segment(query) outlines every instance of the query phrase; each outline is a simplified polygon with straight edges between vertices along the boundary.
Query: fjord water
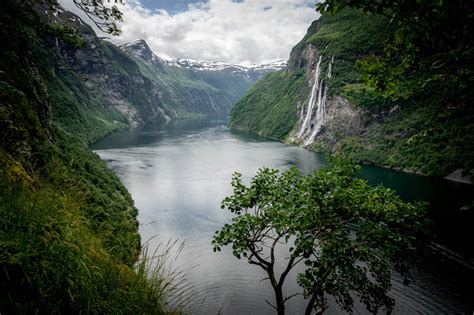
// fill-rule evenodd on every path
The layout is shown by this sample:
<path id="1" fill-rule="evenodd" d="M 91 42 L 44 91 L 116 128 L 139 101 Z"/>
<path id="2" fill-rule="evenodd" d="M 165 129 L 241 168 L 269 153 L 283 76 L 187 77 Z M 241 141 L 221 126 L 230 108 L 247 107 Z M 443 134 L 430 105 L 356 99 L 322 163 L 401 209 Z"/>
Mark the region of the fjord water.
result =
<path id="1" fill-rule="evenodd" d="M 230 221 L 231 215 L 220 208 L 220 201 L 231 192 L 230 181 L 233 172 L 239 171 L 247 181 L 263 166 L 284 169 L 296 166 L 306 175 L 326 163 L 321 155 L 254 135 L 227 129 L 225 121 L 190 120 L 173 122 L 161 127 L 152 127 L 116 132 L 92 147 L 118 175 L 129 190 L 139 210 L 140 232 L 143 242 L 151 238 L 150 248 L 166 242 L 171 238 L 185 241 L 185 246 L 175 265 L 185 271 L 187 278 L 183 284 L 181 300 L 185 311 L 192 314 L 273 314 L 274 310 L 264 300 L 273 301 L 273 292 L 264 274 L 260 269 L 232 256 L 230 249 L 214 254 L 210 242 L 215 231 Z M 465 266 L 440 256 L 435 256 L 412 271 L 413 279 L 409 286 L 404 286 L 395 274 L 392 295 L 396 300 L 395 313 L 402 314 L 416 313 L 439 314 L 471 313 L 474 309 L 473 271 Z M 397 190 L 406 200 L 421 199 L 430 201 L 432 212 L 437 219 L 441 238 L 443 242 L 468 254 L 470 241 L 469 222 L 458 222 L 452 214 L 473 191 L 470 186 L 397 172 L 365 165 L 361 175 L 375 185 L 382 183 Z M 300 295 L 288 301 L 287 314 L 302 314 L 305 306 Z M 284 294 L 289 295 L 300 291 L 295 283 L 294 274 L 287 281 Z M 337 307 L 331 305 L 326 314 L 339 314 Z M 365 314 L 364 306 L 356 305 L 355 314 Z"/>

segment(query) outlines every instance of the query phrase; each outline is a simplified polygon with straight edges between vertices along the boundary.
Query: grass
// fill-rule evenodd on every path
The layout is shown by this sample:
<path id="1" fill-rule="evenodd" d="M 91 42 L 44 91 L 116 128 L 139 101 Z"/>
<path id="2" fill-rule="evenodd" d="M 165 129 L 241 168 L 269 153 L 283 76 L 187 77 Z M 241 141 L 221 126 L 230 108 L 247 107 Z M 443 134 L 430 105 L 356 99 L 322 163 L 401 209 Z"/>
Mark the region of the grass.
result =
<path id="1" fill-rule="evenodd" d="M 147 245 L 143 249 L 140 257 L 135 264 L 126 264 L 112 254 L 108 244 L 101 238 L 97 236 L 91 221 L 82 211 L 82 205 L 77 202 L 76 193 L 72 187 L 59 190 L 55 186 L 43 185 L 31 185 L 24 181 L 13 181 L 8 178 L 17 177 L 6 170 L 1 173 L 0 190 L 0 285 L 4 288 L 0 300 L 0 311 L 7 313 L 62 313 L 165 314 L 170 295 L 177 293 L 177 285 L 183 281 L 182 274 L 174 268 L 175 252 L 179 253 L 183 245 L 176 242 L 170 242 L 149 254 Z"/>

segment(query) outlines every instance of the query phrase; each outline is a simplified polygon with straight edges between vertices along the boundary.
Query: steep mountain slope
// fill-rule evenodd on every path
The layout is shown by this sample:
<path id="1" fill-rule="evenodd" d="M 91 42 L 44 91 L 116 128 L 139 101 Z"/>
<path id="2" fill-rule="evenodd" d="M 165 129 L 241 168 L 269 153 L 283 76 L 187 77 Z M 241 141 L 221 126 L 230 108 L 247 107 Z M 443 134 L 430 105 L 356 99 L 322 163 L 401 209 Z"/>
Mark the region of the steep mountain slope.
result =
<path id="1" fill-rule="evenodd" d="M 166 63 L 154 54 L 143 40 L 136 41 L 136 42 L 120 47 L 139 67 L 141 72 L 153 85 L 157 92 L 156 96 L 156 100 L 160 107 L 164 110 L 163 114 L 166 119 L 187 118 L 205 115 L 227 115 L 233 103 L 224 92 L 193 75 L 192 73 L 169 67 Z"/>
<path id="2" fill-rule="evenodd" d="M 134 58 L 143 73 L 159 87 L 161 104 L 166 109 L 166 113 L 170 119 L 191 117 L 202 112 L 207 112 L 222 115 L 227 115 L 233 105 L 248 89 L 256 80 L 269 71 L 274 71 L 281 67 L 281 63 L 251 67 L 244 67 L 219 63 L 209 63 L 178 59 L 178 60 L 167 61 L 160 58 L 153 53 L 145 41 L 139 40 L 132 43 L 121 46 L 122 50 Z"/>
<path id="3" fill-rule="evenodd" d="M 409 102 L 395 101 L 379 94 L 364 84 L 357 69 L 357 61 L 382 53 L 386 36 L 392 32 L 391 25 L 385 17 L 367 14 L 359 11 L 347 9 L 335 15 L 326 14 L 312 24 L 303 40 L 293 49 L 286 69 L 266 76 L 254 85 L 232 110 L 230 127 L 251 131 L 316 150 L 343 151 L 359 160 L 393 168 L 439 176 L 445 176 L 458 169 L 468 173 L 474 169 L 474 117 L 472 110 L 438 102 L 433 95 L 425 95 L 423 99 L 414 99 Z"/>
<path id="4" fill-rule="evenodd" d="M 151 283 L 145 272 L 135 272 L 134 267 L 140 251 L 140 238 L 138 232 L 137 211 L 129 194 L 113 171 L 95 154 L 88 147 L 87 143 L 116 128 L 129 125 L 129 118 L 109 102 L 114 97 L 132 100 L 131 95 L 106 94 L 111 91 L 98 91 L 97 82 L 104 84 L 96 75 L 99 70 L 112 71 L 105 75 L 113 84 L 128 88 L 132 81 L 134 68 L 124 76 L 118 75 L 125 69 L 116 67 L 114 60 L 107 60 L 103 49 L 93 50 L 92 45 L 103 45 L 92 33 L 84 32 L 84 38 L 77 37 L 77 32 L 59 23 L 48 25 L 44 13 L 50 7 L 32 6 L 30 2 L 5 1 L 0 12 L 0 40 L 3 44 L 0 54 L 0 285 L 0 312 L 9 314 L 24 313 L 160 313 L 164 304 L 161 287 Z M 97 54 L 85 58 L 84 53 L 93 51 Z M 97 61 L 87 65 L 88 60 Z M 67 15 L 73 22 L 74 16 Z"/>

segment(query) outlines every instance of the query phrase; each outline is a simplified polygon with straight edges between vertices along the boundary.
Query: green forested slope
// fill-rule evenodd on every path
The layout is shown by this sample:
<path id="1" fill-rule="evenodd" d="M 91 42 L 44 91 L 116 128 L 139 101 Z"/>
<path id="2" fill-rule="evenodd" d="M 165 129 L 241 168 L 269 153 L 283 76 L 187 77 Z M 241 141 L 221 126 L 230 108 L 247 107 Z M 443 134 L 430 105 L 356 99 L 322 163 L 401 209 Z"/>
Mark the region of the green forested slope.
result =
<path id="1" fill-rule="evenodd" d="M 347 10 L 336 16 L 327 15 L 312 23 L 306 35 L 292 50 L 287 69 L 267 75 L 256 83 L 238 103 L 232 108 L 230 127 L 256 132 L 274 138 L 285 140 L 294 128 L 298 120 L 297 106 L 305 106 L 309 99 L 311 88 L 308 83 L 309 68 L 316 63 L 316 53 L 325 56 L 321 64 L 322 72 L 327 71 L 328 63 L 333 55 L 337 59 L 333 68 L 333 79 L 329 81 L 329 94 L 341 94 L 341 90 L 345 90 L 352 86 L 357 86 L 359 79 L 355 64 L 358 56 L 363 56 L 381 49 L 381 42 L 383 37 L 385 18 L 367 19 L 365 14 L 352 10 Z"/>
<path id="2" fill-rule="evenodd" d="M 297 120 L 296 109 L 293 105 L 296 101 L 302 97 L 302 91 L 307 91 L 303 87 L 305 80 L 305 71 L 289 72 L 280 69 L 280 71 L 268 74 L 257 82 L 241 100 L 236 105 L 232 110 L 230 126 L 236 128 L 257 133 L 279 139 L 283 139 L 293 128 Z"/>
<path id="3" fill-rule="evenodd" d="M 87 146 L 89 141 L 117 127 L 113 121 L 124 125 L 123 117 L 117 112 L 104 108 L 79 79 L 65 67 L 54 43 L 57 39 L 79 43 L 78 38 L 71 32 L 57 25 L 51 27 L 44 24 L 28 2 L 12 1 L 3 2 L 0 14 L 0 40 L 3 44 L 0 53 L 0 285 L 0 313 L 162 313 L 164 302 L 161 289 L 149 281 L 145 272 L 138 273 L 132 270 L 140 249 L 140 240 L 137 230 L 137 211 L 130 196 L 115 174 Z M 71 131 L 81 133 L 74 137 Z"/>

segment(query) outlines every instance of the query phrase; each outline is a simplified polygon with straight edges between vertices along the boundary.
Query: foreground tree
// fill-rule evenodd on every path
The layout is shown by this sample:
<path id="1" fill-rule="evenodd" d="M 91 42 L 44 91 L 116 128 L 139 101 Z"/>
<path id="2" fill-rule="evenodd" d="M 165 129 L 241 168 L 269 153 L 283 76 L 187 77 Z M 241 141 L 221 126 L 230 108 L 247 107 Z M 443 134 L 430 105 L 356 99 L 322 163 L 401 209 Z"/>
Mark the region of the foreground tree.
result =
<path id="1" fill-rule="evenodd" d="M 392 267 L 408 281 L 407 263 L 426 242 L 429 221 L 425 218 L 425 205 L 405 203 L 392 190 L 382 187 L 371 187 L 366 181 L 356 178 L 359 167 L 340 158 L 334 158 L 329 167 L 323 168 L 308 176 L 303 176 L 295 169 L 283 172 L 265 168 L 260 170 L 248 186 L 244 185 L 240 174 L 235 173 L 232 180 L 233 194 L 223 200 L 222 206 L 237 215 L 232 220 L 216 233 L 212 242 L 215 251 L 220 251 L 222 246 L 232 246 L 234 256 L 239 258 L 245 257 L 250 264 L 260 266 L 267 274 L 275 293 L 277 314 L 284 314 L 286 298 L 283 292 L 283 284 L 290 270 L 301 262 L 306 266 L 304 271 L 298 275 L 297 280 L 307 301 L 306 314 L 322 314 L 328 306 L 326 297 L 330 294 L 345 311 L 351 312 L 355 295 L 374 314 L 383 307 L 389 313 L 395 302 L 388 296 Z M 284 265 L 283 271 L 277 274 L 277 251 L 287 251 L 287 260 L 283 261 Z"/>

